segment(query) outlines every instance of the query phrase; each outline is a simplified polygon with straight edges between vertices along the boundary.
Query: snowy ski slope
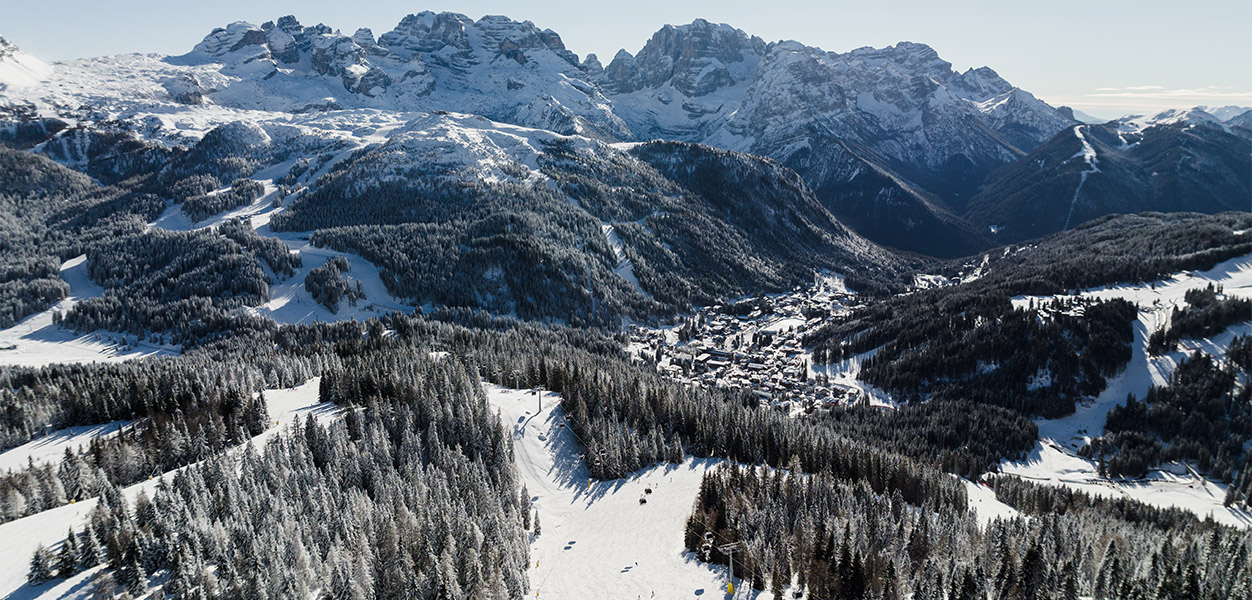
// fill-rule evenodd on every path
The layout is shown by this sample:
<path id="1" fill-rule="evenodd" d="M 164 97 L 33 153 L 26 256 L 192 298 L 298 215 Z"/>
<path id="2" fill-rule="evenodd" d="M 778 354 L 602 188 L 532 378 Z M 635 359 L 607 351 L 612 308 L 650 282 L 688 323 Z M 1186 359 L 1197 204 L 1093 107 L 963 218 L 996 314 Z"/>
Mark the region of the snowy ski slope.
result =
<path id="1" fill-rule="evenodd" d="M 1036 481 L 1065 486 L 1104 496 L 1132 498 L 1155 506 L 1185 508 L 1204 518 L 1210 515 L 1219 522 L 1233 525 L 1252 526 L 1252 514 L 1223 507 L 1226 486 L 1200 477 L 1186 465 L 1176 463 L 1168 465 L 1140 480 L 1110 480 L 1099 476 L 1096 463 L 1075 454 L 1089 439 L 1102 433 L 1106 414 L 1114 407 L 1124 403 L 1128 393 L 1142 399 L 1152 385 L 1167 385 L 1175 367 L 1190 352 L 1198 349 L 1221 358 L 1235 335 L 1252 333 L 1252 319 L 1211 338 L 1198 340 L 1182 340 L 1187 352 L 1171 352 L 1157 358 L 1147 354 L 1147 337 L 1168 323 L 1173 307 L 1185 305 L 1185 292 L 1214 284 L 1222 286 L 1226 296 L 1252 298 L 1252 255 L 1227 260 L 1206 271 L 1180 273 L 1155 283 L 1108 286 L 1081 291 L 1081 297 L 1103 300 L 1121 298 L 1136 303 L 1140 310 L 1134 330 L 1131 361 L 1120 375 L 1109 380 L 1107 388 L 1094 400 L 1078 407 L 1073 415 L 1055 420 L 1038 420 L 1040 439 L 1025 461 L 1002 461 L 1001 472 Z M 1013 298 L 1014 306 L 1022 307 L 1068 296 Z"/>
<path id="2" fill-rule="evenodd" d="M 667 464 L 644 469 L 624 479 L 592 482 L 579 455 L 581 446 L 569 428 L 560 426 L 564 419 L 557 394 L 543 392 L 541 410 L 538 397 L 527 390 L 513 390 L 485 383 L 489 401 L 500 410 L 506 424 L 512 428 L 516 464 L 522 482 L 526 485 L 540 517 L 541 535 L 532 540 L 530 577 L 532 592 L 541 599 L 636 598 L 686 598 L 721 598 L 729 575 L 724 567 L 705 566 L 683 550 L 683 531 L 704 474 L 722 461 L 690 458 L 679 465 Z M 653 488 L 646 504 L 638 504 L 648 486 Z M 749 597 L 772 598 L 768 592 Z"/>
<path id="3" fill-rule="evenodd" d="M 45 310 L 27 317 L 10 328 L 0 331 L 0 365 L 41 366 L 56 363 L 74 363 L 124 360 L 146 356 L 174 354 L 178 351 L 176 347 L 159 345 L 142 341 L 123 348 L 121 334 L 104 331 L 80 334 L 64 329 L 53 323 L 53 313 L 58 312 L 65 313 L 80 301 L 102 295 L 104 290 L 88 278 L 86 270 L 86 255 L 81 255 L 62 263 L 61 276 L 70 286 L 69 296 Z M 130 336 L 130 341 L 135 342 L 134 336 Z"/>

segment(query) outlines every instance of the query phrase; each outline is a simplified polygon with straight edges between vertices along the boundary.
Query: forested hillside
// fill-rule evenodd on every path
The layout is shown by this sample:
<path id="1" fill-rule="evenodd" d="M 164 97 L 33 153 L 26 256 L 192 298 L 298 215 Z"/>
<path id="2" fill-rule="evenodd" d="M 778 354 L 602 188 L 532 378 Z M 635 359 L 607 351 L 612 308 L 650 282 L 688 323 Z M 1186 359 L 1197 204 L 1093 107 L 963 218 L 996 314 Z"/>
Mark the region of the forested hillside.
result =
<path id="1" fill-rule="evenodd" d="M 1252 210 L 1252 134 L 1227 127 L 1210 117 L 1208 121 L 1198 119 L 1154 125 L 1141 130 L 1119 120 L 1101 125 L 1081 125 L 1061 131 L 1031 154 L 988 175 L 982 190 L 969 201 L 966 217 L 975 224 L 994 230 L 990 238 L 1000 243 L 1013 243 L 1073 228 L 1089 220 L 1112 214 L 1127 214 L 1147 211 L 1212 213 Z"/>
<path id="2" fill-rule="evenodd" d="M 1138 310 L 1127 302 L 1076 299 L 1015 308 L 1010 298 L 1020 295 L 1049 295 L 1114 283 L 1149 281 L 1183 269 L 1207 269 L 1221 261 L 1252 252 L 1252 239 L 1233 233 L 1252 227 L 1252 216 L 1242 212 L 1214 216 L 1145 214 L 1097 220 L 1073 231 L 1042 239 L 1038 243 L 989 253 L 981 263 L 953 263 L 941 271 L 954 279 L 965 278 L 962 284 L 943 286 L 874 303 L 829 323 L 805 340 L 815 348 L 814 361 L 829 362 L 873 351 L 864 362 L 863 378 L 907 398 L 949 398 L 999 405 L 1031 415 L 1053 417 L 1071 413 L 1076 399 L 1099 393 L 1108 377 L 1118 372 L 1130 357 L 1131 327 Z"/>
<path id="3" fill-rule="evenodd" d="M 868 294 L 901 289 L 901 274 L 910 261 L 890 254 L 847 230 L 816 202 L 810 189 L 793 172 L 769 160 L 694 145 L 654 142 L 623 152 L 570 139 L 541 139 L 536 171 L 514 160 L 498 165 L 503 181 L 473 180 L 462 176 L 471 168 L 440 164 L 422 170 L 400 141 L 358 154 L 334 167 L 312 191 L 299 197 L 273 221 L 276 230 L 315 230 L 314 243 L 359 254 L 381 267 L 383 280 L 393 294 L 421 303 L 483 308 L 528 319 L 562 319 L 571 323 L 610 324 L 624 316 L 650 318 L 752 292 L 780 291 L 810 280 L 814 269 L 840 270 Z M 406 144 L 425 144 L 423 138 L 411 138 Z M 390 172 L 403 173 L 403 177 L 379 177 Z"/>
<path id="4" fill-rule="evenodd" d="M 812 596 L 836 598 L 945 598 L 951 600 L 1099 597 L 1103 598 L 1241 598 L 1250 593 L 1252 538 L 1243 530 L 1201 522 L 1193 516 L 1107 502 L 1011 480 L 996 482 L 996 496 L 1034 516 L 993 521 L 984 531 L 969 512 L 929 504 L 920 512 L 896 495 L 880 494 L 863 483 L 847 483 L 822 474 L 808 476 L 781 470 L 729 467 L 707 474 L 686 530 L 687 549 L 706 561 L 722 564 L 729 560 L 722 547 L 736 545 L 735 567 L 756 590 L 772 589 L 777 598 L 794 577 Z"/>
<path id="5" fill-rule="evenodd" d="M 381 34 L 303 25 L 294 17 L 215 28 L 185 56 L 131 54 L 44 64 L 0 37 L 0 597 L 356 600 L 683 597 L 759 596 L 763 600 L 1252 600 L 1252 217 L 1248 117 L 1227 106 L 1084 125 L 984 67 L 960 72 L 921 42 L 832 53 L 792 41 L 769 43 L 722 23 L 664 26 L 637 55 L 579 59 L 554 31 L 506 17 L 420 12 Z"/>

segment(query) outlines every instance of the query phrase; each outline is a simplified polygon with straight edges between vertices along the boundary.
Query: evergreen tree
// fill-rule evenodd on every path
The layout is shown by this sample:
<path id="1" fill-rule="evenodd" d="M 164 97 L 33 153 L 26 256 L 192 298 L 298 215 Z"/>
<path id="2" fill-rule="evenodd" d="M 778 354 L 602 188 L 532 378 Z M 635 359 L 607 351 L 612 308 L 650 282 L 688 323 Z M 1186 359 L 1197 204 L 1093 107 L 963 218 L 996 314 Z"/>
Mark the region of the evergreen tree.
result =
<path id="1" fill-rule="evenodd" d="M 50 552 L 43 545 L 39 545 L 32 556 L 28 576 L 30 583 L 34 585 L 39 585 L 52 579 L 53 575 L 53 560 Z"/>
<path id="2" fill-rule="evenodd" d="M 1064 570 L 1062 591 L 1060 600 L 1078 600 L 1077 576 L 1075 567 L 1072 561 L 1066 563 Z"/>
<path id="3" fill-rule="evenodd" d="M 119 585 L 127 592 L 134 596 L 142 595 L 147 588 L 146 576 L 139 562 L 139 551 L 133 544 L 124 551 L 120 564 L 114 570 L 114 575 Z"/>
<path id="4" fill-rule="evenodd" d="M 522 508 L 521 513 L 523 520 L 523 530 L 530 530 L 531 526 L 531 514 L 529 508 L 531 503 L 528 491 L 525 485 L 523 484 L 519 501 L 520 505 Z"/>
<path id="5" fill-rule="evenodd" d="M 68 578 L 78 571 L 79 561 L 79 550 L 77 546 L 77 539 L 71 527 L 67 533 L 66 538 L 58 552 L 57 563 L 57 575 L 62 578 Z"/>
<path id="6" fill-rule="evenodd" d="M 92 531 L 91 524 L 87 523 L 84 527 L 78 538 L 79 562 L 79 568 L 85 569 L 93 567 L 99 563 L 99 546 Z"/>

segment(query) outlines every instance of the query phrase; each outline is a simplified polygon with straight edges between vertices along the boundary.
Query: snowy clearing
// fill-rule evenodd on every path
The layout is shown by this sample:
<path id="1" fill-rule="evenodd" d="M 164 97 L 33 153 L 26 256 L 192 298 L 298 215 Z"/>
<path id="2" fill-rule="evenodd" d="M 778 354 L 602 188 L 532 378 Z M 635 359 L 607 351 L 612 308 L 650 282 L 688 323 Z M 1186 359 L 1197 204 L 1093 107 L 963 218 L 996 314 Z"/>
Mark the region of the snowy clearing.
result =
<path id="1" fill-rule="evenodd" d="M 88 570 L 68 580 L 54 580 L 37 587 L 27 586 L 26 581 L 31 556 L 39 545 L 51 547 L 64 539 L 67 528 L 80 529 L 97 503 L 96 497 L 80 502 L 69 504 L 0 525 L 0 594 L 0 598 L 11 600 L 34 598 L 87 598 L 91 592 L 90 580 L 99 569 Z M 321 423 L 329 423 L 343 413 L 336 405 L 318 402 L 319 378 L 314 378 L 298 387 L 263 391 L 271 419 L 276 422 L 266 430 L 250 441 L 259 451 L 270 438 L 297 421 L 312 415 Z M 129 503 L 142 491 L 151 496 L 159 480 L 170 476 L 174 472 L 167 472 L 161 476 L 132 485 L 122 490 Z"/>
<path id="2" fill-rule="evenodd" d="M 150 227 L 181 231 L 197 230 L 219 226 L 228 220 L 236 218 L 247 219 L 259 236 L 277 239 L 287 245 L 289 251 L 300 255 L 302 266 L 290 277 L 275 281 L 269 288 L 270 299 L 260 306 L 245 309 L 254 314 L 262 315 L 284 324 L 301 324 L 315 322 L 333 322 L 349 320 L 364 320 L 394 311 L 411 312 L 414 308 L 393 297 L 382 282 L 378 268 L 358 255 L 315 246 L 308 242 L 308 233 L 274 232 L 268 227 L 272 217 L 287 207 L 273 204 L 278 190 L 271 180 L 256 179 L 265 187 L 263 193 L 250 204 L 226 211 L 194 224 L 182 211 L 180 205 L 171 205 Z M 316 302 L 303 286 L 305 278 L 311 270 L 324 264 L 333 257 L 346 258 L 351 268 L 350 277 L 361 282 L 366 297 L 353 306 L 342 300 L 335 313 Z"/>
<path id="3" fill-rule="evenodd" d="M 539 598 L 650 598 L 654 590 L 659 598 L 722 598 L 728 575 L 724 567 L 708 567 L 683 550 L 683 532 L 704 473 L 722 463 L 716 459 L 689 459 L 680 465 L 668 464 L 644 469 L 625 479 L 595 482 L 590 479 L 580 457 L 581 447 L 570 430 L 560 426 L 565 420 L 556 394 L 544 392 L 542 411 L 538 406 L 540 397 L 527 390 L 514 390 L 484 383 L 488 398 L 512 429 L 516 466 L 539 514 L 542 533 L 532 541 L 530 577 L 532 592 Z M 647 486 L 653 487 L 645 505 L 638 504 Z M 748 597 L 773 598 L 769 593 L 753 594 Z"/>
<path id="4" fill-rule="evenodd" d="M 1068 487 L 1094 495 L 1113 498 L 1124 497 L 1162 508 L 1174 507 L 1192 511 L 1201 518 L 1210 517 L 1222 524 L 1247 527 L 1252 525 L 1252 513 L 1224 507 L 1225 486 L 1198 477 L 1184 466 L 1174 463 L 1161 470 L 1151 471 L 1147 477 L 1137 480 L 1112 480 L 1100 477 L 1095 463 L 1062 448 L 1049 439 L 1037 444 L 1024 462 L 1004 461 L 1001 465 L 1001 472 L 1037 482 Z"/>
<path id="5" fill-rule="evenodd" d="M 49 432 L 22 445 L 0 452 L 0 474 L 9 470 L 19 470 L 28 467 L 28 461 L 33 461 L 37 466 L 47 462 L 57 462 L 61 460 L 66 449 L 77 451 L 82 447 L 87 445 L 94 439 L 115 434 L 123 427 L 129 425 L 132 421 L 120 420 L 109 423 L 97 425 L 75 426 Z"/>
<path id="6" fill-rule="evenodd" d="M 779 319 L 759 329 L 760 332 L 776 333 L 787 330 L 795 329 L 804 326 L 806 322 L 803 318 L 788 317 Z"/>
<path id="7" fill-rule="evenodd" d="M 63 314 L 80 301 L 102 295 L 104 290 L 89 279 L 86 270 L 86 254 L 63 262 L 60 277 L 70 285 L 70 295 L 46 310 L 29 316 L 8 329 L 0 331 L 0 365 L 29 366 L 41 366 L 57 363 L 76 363 L 124 360 L 146 356 L 178 354 L 178 347 L 137 341 L 134 337 L 102 330 L 84 334 L 72 332 L 53 323 L 53 314 L 58 311 Z M 125 346 L 126 339 L 133 343 Z"/>
<path id="8" fill-rule="evenodd" d="M 1018 510 L 998 500 L 994 490 L 978 483 L 962 479 L 967 491 L 969 509 L 974 511 L 980 525 L 984 528 L 997 519 L 1006 520 L 1022 516 Z"/>
<path id="9" fill-rule="evenodd" d="M 874 349 L 845 359 L 838 362 L 827 364 L 814 364 L 811 351 L 805 351 L 806 360 L 810 366 L 810 375 L 823 375 L 828 377 L 831 385 L 852 389 L 859 390 L 870 405 L 888 408 L 895 408 L 897 404 L 886 391 L 872 384 L 860 380 L 859 375 L 863 362 L 875 354 L 878 349 Z"/>
<path id="10" fill-rule="evenodd" d="M 414 308 L 405 304 L 390 294 L 383 283 L 377 267 L 358 255 L 315 246 L 298 234 L 285 233 L 277 234 L 270 233 L 266 225 L 256 231 L 264 237 L 272 237 L 280 240 L 301 257 L 302 266 L 290 277 L 274 283 L 270 288 L 270 300 L 258 307 L 247 309 L 256 314 L 267 316 L 280 323 L 297 324 L 316 322 L 333 322 L 353 319 L 364 320 L 391 312 L 412 312 Z M 331 312 L 324 306 L 315 301 L 304 285 L 305 278 L 311 270 L 324 264 L 333 257 L 344 257 L 352 268 L 349 276 L 361 282 L 366 297 L 353 306 L 342 300 L 336 312 Z"/>

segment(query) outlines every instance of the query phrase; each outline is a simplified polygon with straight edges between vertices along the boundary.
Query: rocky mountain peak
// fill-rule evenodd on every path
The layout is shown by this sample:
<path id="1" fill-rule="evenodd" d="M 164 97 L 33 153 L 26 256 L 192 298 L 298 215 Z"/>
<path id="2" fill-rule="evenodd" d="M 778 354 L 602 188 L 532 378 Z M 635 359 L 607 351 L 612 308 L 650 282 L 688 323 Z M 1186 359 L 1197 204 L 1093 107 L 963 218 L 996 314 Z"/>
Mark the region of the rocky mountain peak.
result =
<path id="1" fill-rule="evenodd" d="M 587 55 L 579 66 L 589 76 L 593 78 L 599 77 L 603 73 L 604 69 L 596 54 L 592 53 Z"/>
<path id="2" fill-rule="evenodd" d="M 971 68 L 963 73 L 953 76 L 948 83 L 949 87 L 956 93 L 962 97 L 977 101 L 982 101 L 1006 93 L 1015 88 L 991 68 L 984 66 L 977 68 Z"/>
<path id="3" fill-rule="evenodd" d="M 861 67 L 878 68 L 887 71 L 902 71 L 910 73 L 919 73 L 934 77 L 940 81 L 946 81 L 952 74 L 951 64 L 941 58 L 935 50 L 926 44 L 904 41 L 882 48 L 862 47 L 837 56 L 844 62 Z"/>
<path id="4" fill-rule="evenodd" d="M 0 59 L 3 59 L 9 56 L 15 55 L 19 50 L 17 46 L 3 37 L 4 36 L 0 36 Z"/>
<path id="5" fill-rule="evenodd" d="M 701 96 L 751 78 L 761 57 L 765 54 L 767 47 L 764 41 L 726 24 L 714 24 L 698 18 L 690 24 L 680 26 L 666 25 L 654 34 L 636 57 L 621 51 L 605 71 L 601 84 L 614 93 L 628 93 L 645 88 L 658 88 L 668 83 L 677 90 L 689 96 Z"/>
<path id="6" fill-rule="evenodd" d="M 474 24 L 471 18 L 455 13 L 435 13 L 427 11 L 415 14 L 410 14 L 403 18 L 393 30 L 380 36 L 379 44 L 397 53 L 432 52 L 445 49 L 470 50 L 470 44 L 466 28 Z"/>

